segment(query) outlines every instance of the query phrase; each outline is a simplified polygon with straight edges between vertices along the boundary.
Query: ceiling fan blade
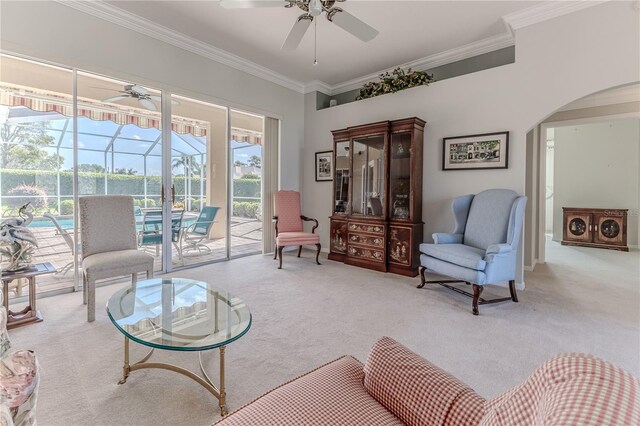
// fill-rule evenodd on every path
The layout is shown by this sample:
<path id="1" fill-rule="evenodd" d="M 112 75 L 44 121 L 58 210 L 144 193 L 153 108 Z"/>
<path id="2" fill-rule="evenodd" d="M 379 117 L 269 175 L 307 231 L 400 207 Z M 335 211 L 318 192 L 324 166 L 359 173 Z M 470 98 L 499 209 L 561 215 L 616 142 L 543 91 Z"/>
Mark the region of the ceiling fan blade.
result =
<path id="1" fill-rule="evenodd" d="M 327 18 L 336 25 L 365 42 L 370 41 L 377 36 L 379 32 L 364 22 L 340 8 L 335 7 L 327 14 Z"/>
<path id="2" fill-rule="evenodd" d="M 155 104 L 151 101 L 147 99 L 139 99 L 140 104 L 146 108 L 147 109 L 153 111 L 157 111 L 157 108 Z"/>
<path id="3" fill-rule="evenodd" d="M 161 96 L 153 95 L 151 95 L 150 98 L 158 102 L 161 102 Z M 171 100 L 172 105 L 180 105 L 180 102 L 174 99 Z"/>
<path id="4" fill-rule="evenodd" d="M 101 102 L 112 103 L 117 102 L 124 99 L 128 98 L 130 96 L 117 96 L 106 99 L 105 99 Z"/>
<path id="5" fill-rule="evenodd" d="M 292 4 L 288 1 L 284 0 L 220 0 L 220 6 L 226 9 L 251 8 L 276 7 L 284 7 Z"/>
<path id="6" fill-rule="evenodd" d="M 283 50 L 293 50 L 297 48 L 314 18 L 308 13 L 299 16 L 296 22 L 290 31 L 288 35 L 281 48 Z"/>

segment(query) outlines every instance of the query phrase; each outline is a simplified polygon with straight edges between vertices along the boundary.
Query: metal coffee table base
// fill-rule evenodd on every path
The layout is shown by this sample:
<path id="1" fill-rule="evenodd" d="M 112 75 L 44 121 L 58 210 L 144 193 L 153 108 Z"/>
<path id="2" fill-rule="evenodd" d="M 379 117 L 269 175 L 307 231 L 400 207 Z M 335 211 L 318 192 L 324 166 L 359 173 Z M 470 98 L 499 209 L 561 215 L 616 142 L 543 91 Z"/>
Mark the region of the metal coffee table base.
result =
<path id="1" fill-rule="evenodd" d="M 117 383 L 120 385 L 125 383 L 131 372 L 143 369 L 164 369 L 176 372 L 190 378 L 198 383 L 219 400 L 220 414 L 225 417 L 228 414 L 226 406 L 226 396 L 224 376 L 225 371 L 224 362 L 225 350 L 226 346 L 219 347 L 220 353 L 220 387 L 217 388 L 206 373 L 202 361 L 202 352 L 199 352 L 199 361 L 202 377 L 186 369 L 170 364 L 165 363 L 145 362 L 153 355 L 154 348 L 142 359 L 134 364 L 130 364 L 129 359 L 129 338 L 125 336 L 124 349 L 124 355 L 123 378 Z"/>

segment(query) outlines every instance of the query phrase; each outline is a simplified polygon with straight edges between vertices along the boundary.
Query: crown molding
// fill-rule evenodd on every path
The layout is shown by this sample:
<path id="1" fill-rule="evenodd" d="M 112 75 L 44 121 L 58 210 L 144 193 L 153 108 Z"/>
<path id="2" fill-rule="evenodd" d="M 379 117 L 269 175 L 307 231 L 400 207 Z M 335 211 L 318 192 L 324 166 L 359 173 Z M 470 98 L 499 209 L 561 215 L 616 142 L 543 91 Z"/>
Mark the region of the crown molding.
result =
<path id="1" fill-rule="evenodd" d="M 410 68 L 416 71 L 425 71 L 443 65 L 466 59 L 514 45 L 514 39 L 510 34 L 506 33 L 491 37 L 435 54 L 402 64 L 374 73 L 344 82 L 330 87 L 330 92 L 324 92 L 330 95 L 341 93 L 359 88 L 368 81 L 377 80 L 380 73 L 389 72 L 398 67 L 405 69 Z"/>
<path id="2" fill-rule="evenodd" d="M 150 37 L 207 58 L 257 77 L 290 89 L 303 94 L 305 86 L 302 82 L 290 78 L 253 62 L 249 61 L 231 53 L 195 39 L 119 8 L 101 1 L 65 0 L 54 0 L 59 3 Z"/>
<path id="3" fill-rule="evenodd" d="M 331 95 L 360 88 L 364 83 L 377 79 L 379 74 L 399 67 L 422 71 L 515 45 L 514 33 L 517 29 L 603 3 L 610 0 L 553 1 L 512 13 L 501 17 L 508 32 L 402 64 L 374 73 L 334 85 L 315 80 L 306 84 L 228 52 L 163 26 L 117 7 L 101 1 L 71 0 L 54 0 L 61 4 L 166 43 L 207 58 L 238 70 L 303 94 L 319 91 Z"/>
<path id="4" fill-rule="evenodd" d="M 334 87 L 322 81 L 319 80 L 315 80 L 306 84 L 304 87 L 304 94 L 306 94 L 317 91 L 330 95 L 334 93 Z"/>
<path id="5" fill-rule="evenodd" d="M 578 0 L 574 1 L 552 1 L 544 3 L 514 12 L 503 16 L 502 20 L 509 31 L 514 34 L 516 30 L 535 24 L 601 4 L 610 0 Z"/>

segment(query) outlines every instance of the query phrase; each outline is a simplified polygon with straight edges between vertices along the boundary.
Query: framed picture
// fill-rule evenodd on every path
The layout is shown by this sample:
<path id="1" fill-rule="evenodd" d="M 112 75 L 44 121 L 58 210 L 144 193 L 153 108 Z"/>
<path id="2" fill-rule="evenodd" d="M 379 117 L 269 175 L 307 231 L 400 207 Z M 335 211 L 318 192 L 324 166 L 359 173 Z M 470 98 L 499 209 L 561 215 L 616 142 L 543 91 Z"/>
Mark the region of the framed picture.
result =
<path id="1" fill-rule="evenodd" d="M 465 136 L 449 137 L 443 139 L 443 170 L 462 170 L 485 169 L 504 169 L 508 168 L 508 152 L 509 132 L 500 132 L 496 133 L 491 133 Z"/>
<path id="2" fill-rule="evenodd" d="M 315 181 L 329 181 L 333 180 L 333 151 L 325 151 L 321 152 L 315 152 Z"/>

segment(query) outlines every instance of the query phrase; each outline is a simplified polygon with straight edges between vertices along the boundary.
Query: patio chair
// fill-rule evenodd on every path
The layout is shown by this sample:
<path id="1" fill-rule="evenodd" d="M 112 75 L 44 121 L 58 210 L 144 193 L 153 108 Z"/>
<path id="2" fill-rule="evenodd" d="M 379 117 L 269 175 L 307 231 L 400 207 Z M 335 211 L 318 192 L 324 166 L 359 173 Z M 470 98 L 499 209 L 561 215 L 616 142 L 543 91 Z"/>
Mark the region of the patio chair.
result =
<path id="1" fill-rule="evenodd" d="M 152 256 L 137 249 L 137 235 L 133 204 L 133 197 L 118 195 L 104 195 L 100 196 L 84 196 L 79 198 L 81 245 L 83 276 L 83 292 L 84 304 L 88 304 L 88 322 L 95 321 L 95 284 L 97 280 L 111 278 L 126 275 L 131 275 L 133 284 L 136 284 L 138 272 L 145 272 L 148 279 L 153 277 L 154 260 Z"/>
<path id="2" fill-rule="evenodd" d="M 63 277 L 67 272 L 73 268 L 76 249 L 73 239 L 72 234 L 69 230 L 62 228 L 61 224 L 58 222 L 57 218 L 50 213 L 46 211 L 42 216 L 48 219 L 52 222 L 56 230 L 56 235 L 61 236 L 71 251 L 71 255 L 72 259 L 54 274 L 55 277 Z"/>
<path id="3" fill-rule="evenodd" d="M 143 213 L 142 224 L 142 228 L 138 234 L 138 243 L 140 247 L 155 245 L 156 255 L 159 256 L 159 249 L 162 243 L 162 210 L 151 210 Z M 172 211 L 171 227 L 172 229 L 171 240 L 182 262 L 182 251 L 179 244 L 184 210 Z"/>
<path id="4" fill-rule="evenodd" d="M 300 192 L 281 190 L 274 193 L 274 216 L 276 240 L 276 247 L 274 260 L 279 256 L 279 265 L 278 269 L 282 269 L 282 253 L 285 246 L 299 246 L 298 253 L 298 257 L 300 257 L 303 245 L 313 244 L 317 247 L 316 258 L 316 263 L 320 265 L 318 260 L 321 249 L 320 238 L 314 231 L 318 226 L 318 220 L 301 215 L 301 209 Z M 310 233 L 303 230 L 303 221 L 311 221 L 315 223 Z"/>
<path id="5" fill-rule="evenodd" d="M 197 250 L 200 255 L 203 251 L 208 254 L 211 250 L 204 242 L 208 237 L 215 218 L 220 207 L 204 206 L 203 207 L 196 221 L 187 227 L 183 229 L 181 236 L 181 242 L 180 244 L 182 252 L 187 251 Z"/>

